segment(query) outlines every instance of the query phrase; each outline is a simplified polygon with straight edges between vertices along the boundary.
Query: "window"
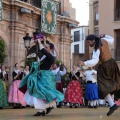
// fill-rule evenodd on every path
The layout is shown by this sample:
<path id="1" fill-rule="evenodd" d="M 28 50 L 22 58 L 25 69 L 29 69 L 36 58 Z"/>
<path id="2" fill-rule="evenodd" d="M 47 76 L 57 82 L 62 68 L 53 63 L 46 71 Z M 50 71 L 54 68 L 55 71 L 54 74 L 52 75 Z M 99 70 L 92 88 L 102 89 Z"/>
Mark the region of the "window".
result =
<path id="1" fill-rule="evenodd" d="M 60 15 L 61 13 L 61 3 L 58 3 L 57 6 L 57 14 Z"/>
<path id="2" fill-rule="evenodd" d="M 25 2 L 26 2 L 36 7 L 41 8 L 41 0 L 19 0 Z"/>
<path id="3" fill-rule="evenodd" d="M 120 62 L 120 30 L 117 30 L 115 31 L 116 35 L 116 60 L 119 60 Z"/>
<path id="4" fill-rule="evenodd" d="M 94 29 L 94 34 L 97 36 L 99 36 L 99 29 L 100 28 L 96 27 Z"/>
<path id="5" fill-rule="evenodd" d="M 93 8 L 94 6 L 93 10 L 94 14 L 94 25 L 98 25 L 99 21 L 98 6 L 98 1 L 97 1 L 93 3 Z"/>
<path id="6" fill-rule="evenodd" d="M 114 18 L 115 21 L 119 21 L 120 19 L 120 0 L 115 0 L 115 5 Z"/>
<path id="7" fill-rule="evenodd" d="M 31 0 L 31 4 L 36 7 L 41 8 L 41 0 Z"/>
<path id="8" fill-rule="evenodd" d="M 79 52 L 79 43 L 78 45 L 74 45 L 74 53 L 78 54 Z"/>
<path id="9" fill-rule="evenodd" d="M 80 35 L 79 31 L 75 31 L 74 34 L 74 42 L 80 41 Z"/>

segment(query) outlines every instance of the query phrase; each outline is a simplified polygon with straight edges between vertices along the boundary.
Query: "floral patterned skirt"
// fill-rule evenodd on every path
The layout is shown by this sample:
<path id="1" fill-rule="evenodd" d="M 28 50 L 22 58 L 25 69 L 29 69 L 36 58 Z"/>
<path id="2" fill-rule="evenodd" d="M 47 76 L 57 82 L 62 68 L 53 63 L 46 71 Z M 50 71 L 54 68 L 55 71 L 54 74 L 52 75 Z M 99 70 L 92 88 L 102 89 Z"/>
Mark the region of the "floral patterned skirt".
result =
<path id="1" fill-rule="evenodd" d="M 80 83 L 76 80 L 71 80 L 68 85 L 66 89 L 65 96 L 65 100 L 66 102 L 75 103 L 83 104 L 82 97 L 82 91 Z"/>
<path id="2" fill-rule="evenodd" d="M 20 80 L 16 80 L 14 81 L 13 81 L 11 85 L 9 90 L 8 101 L 11 103 L 19 103 L 23 106 L 26 106 L 26 104 L 24 100 L 23 101 L 24 95 L 21 91 L 19 91 L 18 87 L 19 89 Z"/>
<path id="3" fill-rule="evenodd" d="M 0 107 L 3 107 L 8 106 L 7 93 L 2 80 L 0 78 Z"/>

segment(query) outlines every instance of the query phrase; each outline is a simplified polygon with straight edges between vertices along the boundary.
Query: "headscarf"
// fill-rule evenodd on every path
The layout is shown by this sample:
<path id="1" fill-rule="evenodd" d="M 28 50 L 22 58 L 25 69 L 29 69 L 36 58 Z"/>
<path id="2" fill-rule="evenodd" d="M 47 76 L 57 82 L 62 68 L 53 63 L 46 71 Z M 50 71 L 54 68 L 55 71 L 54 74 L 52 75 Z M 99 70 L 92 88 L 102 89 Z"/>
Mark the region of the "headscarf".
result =
<path id="1" fill-rule="evenodd" d="M 41 38 L 42 39 L 45 37 L 43 35 L 39 33 L 40 34 L 34 34 L 33 39 L 36 40 Z"/>

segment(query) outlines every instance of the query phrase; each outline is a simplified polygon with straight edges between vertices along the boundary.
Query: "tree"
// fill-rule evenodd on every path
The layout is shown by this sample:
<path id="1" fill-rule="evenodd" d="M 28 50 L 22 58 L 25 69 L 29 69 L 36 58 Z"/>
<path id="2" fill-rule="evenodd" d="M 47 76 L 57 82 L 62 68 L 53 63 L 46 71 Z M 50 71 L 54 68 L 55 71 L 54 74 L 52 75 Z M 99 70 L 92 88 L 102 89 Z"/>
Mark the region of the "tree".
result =
<path id="1" fill-rule="evenodd" d="M 5 53 L 5 48 L 6 46 L 4 40 L 0 39 L 0 63 L 3 63 L 5 59 L 5 58 L 7 55 Z"/>

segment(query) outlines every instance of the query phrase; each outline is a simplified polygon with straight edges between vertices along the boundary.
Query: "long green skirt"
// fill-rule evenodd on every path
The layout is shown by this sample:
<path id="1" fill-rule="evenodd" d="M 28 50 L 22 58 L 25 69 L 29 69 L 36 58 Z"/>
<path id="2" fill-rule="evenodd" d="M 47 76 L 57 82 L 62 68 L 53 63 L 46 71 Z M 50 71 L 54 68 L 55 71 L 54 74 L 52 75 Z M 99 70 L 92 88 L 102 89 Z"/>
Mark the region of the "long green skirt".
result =
<path id="1" fill-rule="evenodd" d="M 0 78 L 0 107 L 4 107 L 8 106 L 7 92 L 5 88 L 4 87 L 2 80 Z"/>
<path id="2" fill-rule="evenodd" d="M 59 102 L 64 100 L 64 95 L 60 92 L 56 90 L 56 82 L 55 75 L 49 70 L 42 70 L 38 71 L 38 62 L 33 62 L 32 65 L 30 73 L 22 79 L 20 83 L 19 88 L 21 88 L 26 85 L 27 85 L 27 90 L 30 95 L 39 99 L 43 99 L 41 100 L 45 101 L 46 104 L 52 102 L 50 101 L 56 100 L 56 102 Z"/>

